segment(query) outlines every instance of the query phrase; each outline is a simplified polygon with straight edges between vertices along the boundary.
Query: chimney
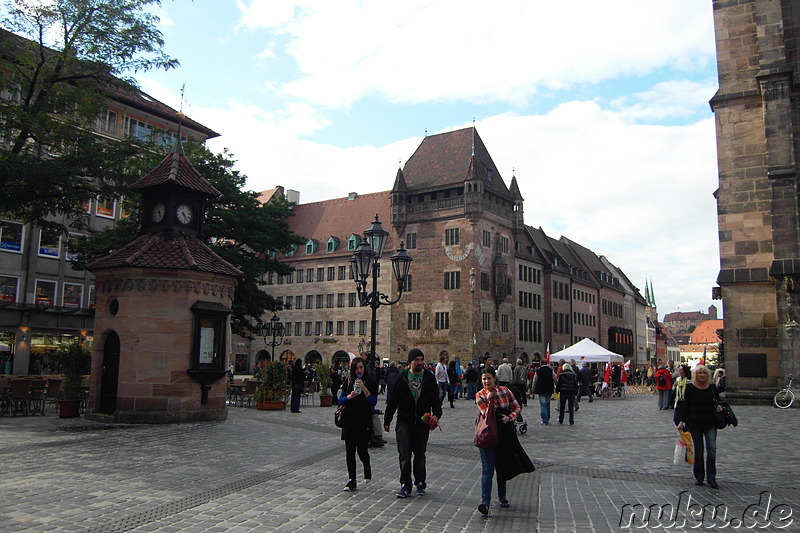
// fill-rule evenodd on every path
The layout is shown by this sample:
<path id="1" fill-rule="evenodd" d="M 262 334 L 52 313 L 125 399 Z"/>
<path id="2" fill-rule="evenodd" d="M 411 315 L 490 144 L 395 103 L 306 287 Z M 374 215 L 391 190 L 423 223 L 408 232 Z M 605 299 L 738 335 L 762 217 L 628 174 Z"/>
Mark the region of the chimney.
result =
<path id="1" fill-rule="evenodd" d="M 300 195 L 299 191 L 291 189 L 287 189 L 285 195 L 285 197 L 288 201 L 298 205 L 300 204 Z"/>
<path id="2" fill-rule="evenodd" d="M 358 193 L 356 192 L 350 192 L 348 196 L 348 200 L 353 200 L 357 198 L 358 197 Z"/>

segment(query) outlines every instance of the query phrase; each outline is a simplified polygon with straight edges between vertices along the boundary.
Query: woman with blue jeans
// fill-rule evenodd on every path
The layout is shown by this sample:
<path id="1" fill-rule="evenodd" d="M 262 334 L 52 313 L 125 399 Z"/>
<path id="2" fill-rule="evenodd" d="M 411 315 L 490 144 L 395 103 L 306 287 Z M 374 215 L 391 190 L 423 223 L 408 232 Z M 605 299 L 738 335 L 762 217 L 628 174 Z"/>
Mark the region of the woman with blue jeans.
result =
<path id="1" fill-rule="evenodd" d="M 716 456 L 716 444 L 717 428 L 715 422 L 715 412 L 723 409 L 718 405 L 719 395 L 715 386 L 710 381 L 710 373 L 706 365 L 698 365 L 693 372 L 693 380 L 691 384 L 687 384 L 684 393 L 678 429 L 691 432 L 695 458 L 693 469 L 696 485 L 701 486 L 706 480 L 711 488 L 717 489 L 715 460 Z M 705 448 L 705 462 L 704 459 L 704 446 Z"/>
<path id="2" fill-rule="evenodd" d="M 498 417 L 498 423 L 508 424 L 517 418 L 521 412 L 521 407 L 510 390 L 506 387 L 497 385 L 494 369 L 487 369 L 481 376 L 483 387 L 476 395 L 476 403 L 480 413 L 485 414 L 491 404 L 493 404 L 496 412 L 502 409 L 509 411 L 509 414 Z M 481 503 L 478 507 L 479 512 L 484 515 L 488 514 L 491 501 L 493 475 L 497 469 L 497 447 L 489 449 L 479 448 L 482 465 L 481 486 Z M 508 508 L 510 505 L 506 497 L 506 480 L 501 477 L 498 470 L 497 483 L 499 500 L 501 508 Z"/>

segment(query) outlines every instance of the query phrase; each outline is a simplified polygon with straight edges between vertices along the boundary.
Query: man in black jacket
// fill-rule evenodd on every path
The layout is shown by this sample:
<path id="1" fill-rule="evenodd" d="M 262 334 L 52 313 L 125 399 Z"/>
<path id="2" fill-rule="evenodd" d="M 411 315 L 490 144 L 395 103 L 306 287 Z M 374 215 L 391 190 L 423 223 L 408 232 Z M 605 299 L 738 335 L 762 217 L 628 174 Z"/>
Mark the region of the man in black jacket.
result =
<path id="1" fill-rule="evenodd" d="M 414 348 L 408 354 L 409 370 L 399 374 L 392 393 L 387 402 L 384 419 L 384 429 L 388 432 L 393 416 L 397 411 L 396 438 L 399 456 L 401 486 L 397 493 L 397 498 L 406 498 L 412 494 L 412 461 L 414 482 L 417 495 L 424 495 L 426 491 L 426 473 L 425 456 L 430 429 L 435 428 L 442 413 L 438 387 L 434 376 L 424 370 L 425 357 L 422 351 Z M 423 419 L 425 414 L 429 415 L 428 422 Z"/>

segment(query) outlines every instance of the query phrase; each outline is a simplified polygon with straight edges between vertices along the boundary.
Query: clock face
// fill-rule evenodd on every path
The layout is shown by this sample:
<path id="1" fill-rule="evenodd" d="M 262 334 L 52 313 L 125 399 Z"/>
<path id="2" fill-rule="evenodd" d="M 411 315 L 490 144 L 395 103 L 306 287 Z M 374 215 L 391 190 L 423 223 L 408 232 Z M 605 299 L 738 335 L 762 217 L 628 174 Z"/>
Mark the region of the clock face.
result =
<path id="1" fill-rule="evenodd" d="M 193 216 L 191 207 L 186 204 L 179 204 L 176 210 L 176 216 L 179 223 L 184 224 L 189 224 L 191 221 Z"/>
<path id="2" fill-rule="evenodd" d="M 161 203 L 157 203 L 153 208 L 151 212 L 151 217 L 153 221 L 157 223 L 161 222 L 164 218 L 165 212 L 165 206 Z"/>

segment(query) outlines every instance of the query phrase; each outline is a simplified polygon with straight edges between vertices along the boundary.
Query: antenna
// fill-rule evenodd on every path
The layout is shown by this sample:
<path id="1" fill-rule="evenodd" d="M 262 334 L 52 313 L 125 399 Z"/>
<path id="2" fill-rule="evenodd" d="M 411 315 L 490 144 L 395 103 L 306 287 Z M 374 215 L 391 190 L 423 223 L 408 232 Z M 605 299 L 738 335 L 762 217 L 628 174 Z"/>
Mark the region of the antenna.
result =
<path id="1" fill-rule="evenodd" d="M 473 118 L 472 123 L 473 121 L 472 130 L 472 156 L 475 156 L 475 118 L 473 115 Z"/>

